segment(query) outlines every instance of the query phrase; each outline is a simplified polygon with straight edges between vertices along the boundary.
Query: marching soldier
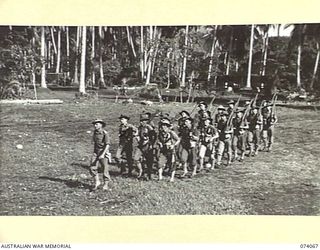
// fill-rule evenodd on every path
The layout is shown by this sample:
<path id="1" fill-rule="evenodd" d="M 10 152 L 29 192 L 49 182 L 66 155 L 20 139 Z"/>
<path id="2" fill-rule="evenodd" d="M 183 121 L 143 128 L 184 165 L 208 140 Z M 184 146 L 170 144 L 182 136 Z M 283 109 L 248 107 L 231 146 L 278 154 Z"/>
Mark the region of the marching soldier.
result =
<path id="1" fill-rule="evenodd" d="M 234 153 L 234 156 L 233 161 L 238 159 L 238 149 L 240 150 L 241 154 L 239 161 L 243 161 L 244 159 L 246 148 L 246 143 L 247 129 L 249 128 L 248 123 L 244 114 L 243 110 L 239 108 L 239 109 L 236 110 L 236 116 L 234 120 L 233 118 L 233 126 L 234 132 L 232 140 L 232 149 Z"/>
<path id="2" fill-rule="evenodd" d="M 125 171 L 125 163 L 124 159 L 126 159 L 128 167 L 128 176 L 132 176 L 133 166 L 133 161 L 132 157 L 133 153 L 133 139 L 138 130 L 137 129 L 136 127 L 131 124 L 127 123 L 130 118 L 129 116 L 123 115 L 121 114 L 119 118 L 120 122 L 119 131 L 119 145 L 116 154 L 116 160 L 120 168 L 120 174 L 123 174 Z"/>
<path id="3" fill-rule="evenodd" d="M 196 148 L 199 137 L 198 131 L 193 127 L 193 119 L 191 118 L 186 118 L 185 120 L 185 124 L 182 128 L 180 134 L 181 142 L 180 140 L 180 145 L 181 149 L 179 153 L 180 154 L 179 158 L 181 163 L 182 163 L 184 170 L 182 177 L 185 177 L 188 172 L 188 165 L 190 165 L 193 169 L 192 176 L 196 175 L 197 167 L 197 159 Z"/>
<path id="4" fill-rule="evenodd" d="M 162 174 L 165 167 L 168 166 L 171 172 L 171 175 L 170 182 L 173 182 L 174 180 L 176 168 L 175 159 L 175 149 L 178 144 L 179 144 L 180 140 L 180 139 L 176 133 L 171 129 L 172 125 L 169 119 L 167 118 L 163 118 L 160 123 L 160 128 L 158 136 L 158 143 L 159 153 L 158 166 L 159 180 L 162 180 L 163 177 Z"/>
<path id="5" fill-rule="evenodd" d="M 227 161 L 227 165 L 230 165 L 231 163 L 232 152 L 231 145 L 231 141 L 233 130 L 232 126 L 233 125 L 229 126 L 227 120 L 228 113 L 224 112 L 221 117 L 217 125 L 217 127 L 219 134 L 219 140 L 217 152 L 217 167 L 220 167 L 221 165 L 223 154 L 225 150 L 226 149 L 228 157 Z"/>
<path id="6" fill-rule="evenodd" d="M 219 105 L 217 109 L 217 114 L 215 116 L 215 124 L 219 124 L 218 123 L 221 118 L 222 114 L 226 112 L 226 108 L 221 105 Z"/>
<path id="7" fill-rule="evenodd" d="M 274 140 L 274 124 L 276 124 L 278 120 L 277 116 L 274 113 L 271 107 L 272 106 L 267 106 L 262 110 L 264 110 L 262 116 L 262 138 L 264 146 L 262 150 L 265 151 L 269 152 L 272 148 L 272 147 Z"/>
<path id="8" fill-rule="evenodd" d="M 91 159 L 90 168 L 90 174 L 94 177 L 95 181 L 95 185 L 93 190 L 97 190 L 101 183 L 99 179 L 98 166 L 99 162 L 101 164 L 103 171 L 103 177 L 104 183 L 103 190 L 108 190 L 108 184 L 111 180 L 109 172 L 109 165 L 108 161 L 110 161 L 111 156 L 109 152 L 110 142 L 109 134 L 104 128 L 107 124 L 102 120 L 98 119 L 93 121 L 94 129 L 93 138 L 92 138 L 94 145 L 94 151 Z"/>
<path id="9" fill-rule="evenodd" d="M 135 151 L 134 157 L 134 161 L 139 171 L 138 178 L 141 178 L 143 174 L 143 165 L 146 165 L 147 171 L 147 176 L 149 180 L 151 179 L 151 175 L 153 163 L 154 156 L 153 154 L 154 144 L 156 140 L 156 133 L 153 127 L 149 124 L 150 122 L 150 116 L 147 114 L 141 114 L 140 117 L 140 125 L 138 128 L 138 134 L 137 138 L 138 142 L 138 145 Z"/>
<path id="10" fill-rule="evenodd" d="M 204 120 L 208 118 L 211 118 L 211 113 L 208 109 L 207 110 L 208 106 L 204 101 L 202 101 L 198 104 L 199 110 L 197 114 L 195 120 L 196 118 L 197 124 L 197 129 L 201 129 L 204 125 Z"/>
<path id="11" fill-rule="evenodd" d="M 248 142 L 250 149 L 249 157 L 250 156 L 254 156 L 258 154 L 259 147 L 260 143 L 261 127 L 262 123 L 262 118 L 261 114 L 259 114 L 258 108 L 257 106 L 253 106 L 251 110 L 250 114 L 248 117 L 249 128 L 248 131 Z"/>
<path id="12" fill-rule="evenodd" d="M 209 165 L 210 163 L 212 169 L 214 169 L 215 161 L 215 147 L 214 140 L 218 138 L 219 137 L 218 130 L 210 123 L 212 123 L 212 119 L 208 117 L 204 120 L 204 125 L 200 130 L 200 137 L 199 158 L 199 170 L 200 172 L 203 168 L 204 163 L 205 159 L 205 156 L 209 156 Z"/>

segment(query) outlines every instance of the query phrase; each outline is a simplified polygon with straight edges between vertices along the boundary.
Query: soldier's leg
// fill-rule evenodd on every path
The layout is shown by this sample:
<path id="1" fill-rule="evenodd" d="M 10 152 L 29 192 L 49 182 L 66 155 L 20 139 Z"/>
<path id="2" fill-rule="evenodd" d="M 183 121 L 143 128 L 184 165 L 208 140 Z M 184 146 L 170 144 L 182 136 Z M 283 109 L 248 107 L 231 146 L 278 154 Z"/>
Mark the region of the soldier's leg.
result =
<path id="1" fill-rule="evenodd" d="M 239 137 L 238 135 L 234 135 L 232 139 L 232 144 L 231 148 L 233 152 L 234 157 L 233 157 L 231 161 L 233 161 L 237 160 L 238 154 L 238 143 Z M 227 152 L 228 154 L 228 149 Z"/>
<path id="2" fill-rule="evenodd" d="M 248 141 L 247 139 L 250 149 L 249 156 L 253 156 L 254 154 L 254 132 L 252 131 L 248 131 Z"/>
<path id="3" fill-rule="evenodd" d="M 94 178 L 95 183 L 94 186 L 93 190 L 96 190 L 101 184 L 100 179 L 99 181 L 98 166 L 99 161 L 97 157 L 97 154 L 94 153 L 91 158 L 90 165 L 90 173 Z"/>
<path id="4" fill-rule="evenodd" d="M 99 160 L 99 161 L 103 169 L 103 176 L 104 184 L 103 189 L 106 190 L 109 188 L 108 185 L 111 180 L 111 178 L 109 172 L 109 166 L 108 159 L 104 158 L 102 159 Z"/>
<path id="5" fill-rule="evenodd" d="M 273 148 L 272 147 L 274 140 L 274 128 L 273 126 L 269 128 L 268 131 L 268 146 L 267 151 L 269 151 Z"/>
<path id="6" fill-rule="evenodd" d="M 241 135 L 239 139 L 240 139 L 239 141 L 240 151 L 241 149 L 241 154 L 240 161 L 243 161 L 244 159 L 245 154 L 246 150 L 246 133 L 245 133 Z"/>
<path id="7" fill-rule="evenodd" d="M 115 158 L 119 168 L 120 168 L 120 174 L 123 174 L 125 171 L 125 166 L 123 161 L 122 156 L 124 152 L 124 147 L 121 145 L 119 145 L 117 149 Z"/>
<path id="8" fill-rule="evenodd" d="M 165 166 L 166 162 L 166 158 L 165 156 L 161 151 L 159 158 L 158 163 L 157 161 L 158 165 L 158 177 L 159 181 L 163 179 L 163 170 Z"/>
<path id="9" fill-rule="evenodd" d="M 261 138 L 261 131 L 258 129 L 257 128 L 254 132 L 254 147 L 255 145 L 254 149 L 255 147 L 254 155 L 257 155 L 260 148 Z"/>
<path id="10" fill-rule="evenodd" d="M 201 143 L 199 150 L 199 171 L 202 171 L 203 170 L 204 160 L 205 155 L 207 148 L 207 146 L 202 144 Z"/>
<path id="11" fill-rule="evenodd" d="M 153 165 L 154 161 L 154 157 L 153 150 L 147 150 L 149 151 L 145 152 L 146 165 L 147 169 L 147 177 L 149 180 L 153 179 L 151 178 Z"/>
<path id="12" fill-rule="evenodd" d="M 230 165 L 231 164 L 232 154 L 232 150 L 231 143 L 232 145 L 231 139 L 226 139 L 225 142 L 225 146 L 227 149 L 227 153 L 228 157 L 227 161 L 227 165 Z"/>
<path id="13" fill-rule="evenodd" d="M 138 176 L 136 177 L 141 178 L 143 173 L 142 162 L 142 152 L 140 148 L 136 148 L 135 153 L 133 159 L 134 157 L 134 162 L 138 169 Z"/>
<path id="14" fill-rule="evenodd" d="M 220 164 L 221 166 L 222 158 L 225 148 L 225 142 L 223 140 L 219 140 L 217 152 L 217 165 L 219 168 Z"/>
<path id="15" fill-rule="evenodd" d="M 176 169 L 176 161 L 174 152 L 172 152 L 170 156 L 171 157 L 170 166 L 171 173 L 170 182 L 174 182 L 174 180 Z"/>
<path id="16" fill-rule="evenodd" d="M 190 160 L 190 164 L 193 168 L 192 176 L 195 176 L 197 171 L 197 154 L 195 146 L 194 148 L 191 148 L 189 152 L 190 156 L 189 154 L 190 158 L 189 158 Z"/>
<path id="17" fill-rule="evenodd" d="M 128 169 L 128 175 L 130 176 L 132 175 L 133 167 L 133 148 L 132 144 L 125 146 L 125 152 L 127 161 Z"/>
<path id="18" fill-rule="evenodd" d="M 184 148 L 182 148 L 180 154 L 180 160 L 183 166 L 183 173 L 182 177 L 184 177 L 188 172 L 188 150 Z"/>
<path id="19" fill-rule="evenodd" d="M 262 135 L 263 145 L 263 149 L 261 150 L 266 150 L 268 145 L 268 131 L 266 130 L 262 130 Z"/>

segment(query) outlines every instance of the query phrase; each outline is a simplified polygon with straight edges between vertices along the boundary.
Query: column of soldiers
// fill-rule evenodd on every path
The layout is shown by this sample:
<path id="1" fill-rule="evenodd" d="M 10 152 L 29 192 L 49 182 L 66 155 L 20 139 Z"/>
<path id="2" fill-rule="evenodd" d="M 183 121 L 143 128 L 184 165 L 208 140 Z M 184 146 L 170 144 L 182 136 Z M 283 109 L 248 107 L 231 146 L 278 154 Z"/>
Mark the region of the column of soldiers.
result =
<path id="1" fill-rule="evenodd" d="M 130 117 L 126 115 L 120 115 L 119 138 L 119 144 L 115 158 L 120 170 L 120 174 L 124 175 L 133 176 L 133 172 L 136 168 L 136 177 L 151 179 L 153 171 L 156 165 L 158 180 L 162 180 L 166 168 L 170 177 L 170 182 L 174 181 L 177 168 L 184 169 L 181 178 L 188 176 L 192 177 L 205 169 L 209 171 L 223 166 L 222 162 L 226 158 L 226 166 L 235 161 L 243 162 L 246 156 L 251 157 L 257 155 L 260 150 L 269 152 L 272 148 L 274 133 L 274 124 L 278 121 L 275 112 L 275 100 L 268 102 L 264 101 L 257 107 L 256 98 L 247 103 L 243 107 L 239 107 L 239 102 L 229 101 L 227 107 L 219 105 L 213 115 L 204 101 L 197 104 L 198 112 L 192 117 L 192 110 L 191 114 L 184 110 L 180 112 L 178 120 L 171 118 L 169 114 L 161 114 L 157 127 L 153 122 L 153 117 L 151 113 L 141 113 L 139 127 L 129 123 Z M 98 161 L 92 161 L 94 166 Z"/>

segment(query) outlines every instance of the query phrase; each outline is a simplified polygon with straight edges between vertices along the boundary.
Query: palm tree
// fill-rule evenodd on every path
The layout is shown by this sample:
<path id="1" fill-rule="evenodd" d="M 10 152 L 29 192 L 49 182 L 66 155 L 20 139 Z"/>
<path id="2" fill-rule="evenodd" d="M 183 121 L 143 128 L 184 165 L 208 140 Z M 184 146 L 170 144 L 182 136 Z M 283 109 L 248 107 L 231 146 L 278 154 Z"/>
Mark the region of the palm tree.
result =
<path id="1" fill-rule="evenodd" d="M 254 35 L 254 29 L 255 27 L 252 23 L 251 28 L 250 44 L 249 55 L 248 70 L 247 79 L 246 88 L 251 89 L 251 78 L 252 62 L 253 49 Z"/>
<path id="2" fill-rule="evenodd" d="M 309 90 L 313 90 L 314 84 L 316 78 L 319 65 L 320 55 L 320 24 L 307 24 L 306 27 L 306 33 L 308 37 L 309 38 L 315 41 L 316 45 L 316 49 L 317 53 L 315 61 L 314 66 L 312 77 L 309 88 L 311 89 Z"/>
<path id="3" fill-rule="evenodd" d="M 189 29 L 189 25 L 186 26 L 185 35 L 184 52 L 183 64 L 182 73 L 181 87 L 185 87 L 186 70 L 187 59 L 188 55 L 188 37 Z"/>
<path id="4" fill-rule="evenodd" d="M 79 92 L 84 94 L 86 92 L 85 89 L 85 73 L 86 55 L 86 34 L 87 30 L 86 26 L 83 26 L 82 29 L 82 34 L 81 59 L 80 76 Z"/>
<path id="5" fill-rule="evenodd" d="M 46 79 L 46 70 L 45 53 L 45 27 L 43 26 L 41 26 L 41 61 L 42 65 L 41 70 L 41 87 L 43 88 L 47 88 Z"/>
<path id="6" fill-rule="evenodd" d="M 306 24 L 295 24 L 294 27 L 293 31 L 292 31 L 290 40 L 289 45 L 289 52 L 291 51 L 293 46 L 296 46 L 297 48 L 297 74 L 296 72 L 297 84 L 296 86 L 299 90 L 302 86 L 301 79 L 301 56 L 302 48 L 304 41 L 306 29 L 307 28 Z"/>

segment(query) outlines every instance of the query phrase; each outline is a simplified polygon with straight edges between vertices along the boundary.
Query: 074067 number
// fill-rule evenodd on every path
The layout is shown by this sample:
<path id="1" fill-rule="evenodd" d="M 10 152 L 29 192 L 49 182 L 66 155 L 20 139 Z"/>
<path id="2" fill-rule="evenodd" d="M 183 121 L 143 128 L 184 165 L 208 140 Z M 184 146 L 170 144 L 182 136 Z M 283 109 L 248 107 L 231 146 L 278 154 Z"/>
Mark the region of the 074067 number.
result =
<path id="1" fill-rule="evenodd" d="M 300 244 L 300 248 L 303 248 L 314 249 L 318 248 L 318 244 Z"/>

